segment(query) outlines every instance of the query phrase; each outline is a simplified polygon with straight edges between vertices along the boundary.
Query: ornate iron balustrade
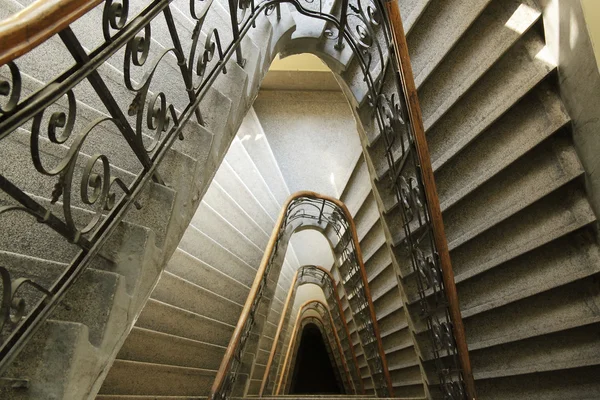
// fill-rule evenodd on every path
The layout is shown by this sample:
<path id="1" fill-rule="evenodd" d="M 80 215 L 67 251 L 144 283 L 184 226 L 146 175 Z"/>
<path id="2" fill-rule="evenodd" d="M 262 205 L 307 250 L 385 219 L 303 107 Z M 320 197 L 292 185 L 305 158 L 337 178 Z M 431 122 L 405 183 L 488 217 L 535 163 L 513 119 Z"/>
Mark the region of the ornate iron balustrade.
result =
<path id="1" fill-rule="evenodd" d="M 297 270 L 290 287 L 273 342 L 260 389 L 259 396 L 267 394 L 272 395 L 275 389 L 273 376 L 277 376 L 280 361 L 279 357 L 283 346 L 283 339 L 284 331 L 287 327 L 292 310 L 291 304 L 295 298 L 297 288 L 302 285 L 311 283 L 320 286 L 325 296 L 334 324 L 338 331 L 338 337 L 341 336 L 340 343 L 347 342 L 347 347 L 342 346 L 347 364 L 352 364 L 354 368 L 348 367 L 353 383 L 352 388 L 355 394 L 364 393 L 364 387 L 352 341 L 334 279 L 329 271 L 320 266 L 306 265 Z"/>
<path id="2" fill-rule="evenodd" d="M 369 355 L 367 359 L 377 393 L 382 396 L 393 392 L 376 318 L 368 287 L 368 283 L 351 215 L 345 206 L 338 200 L 311 192 L 298 192 L 289 197 L 283 207 L 268 244 L 265 253 L 249 295 L 216 377 L 215 382 L 211 390 L 211 398 L 226 398 L 231 394 L 246 350 L 245 346 L 252 335 L 260 335 L 260 322 L 256 328 L 257 321 L 263 321 L 267 314 L 257 311 L 270 309 L 271 295 L 264 296 L 265 292 L 272 295 L 279 273 L 284 254 L 280 252 L 282 245 L 286 245 L 292 233 L 297 229 L 317 229 L 325 233 L 330 232 L 328 240 L 333 243 L 332 247 L 339 248 L 338 263 L 353 266 L 348 272 L 344 285 L 347 294 L 351 292 L 350 306 L 358 325 L 369 332 L 359 335 L 365 353 Z"/>
<path id="3" fill-rule="evenodd" d="M 157 169 L 177 139 L 185 140 L 184 129 L 192 118 L 204 125 L 201 103 L 218 76 L 227 73 L 226 64 L 233 56 L 240 66 L 244 65 L 242 38 L 255 26 L 258 19 L 274 13 L 279 16 L 282 3 L 292 5 L 300 14 L 325 21 L 330 39 L 338 48 L 347 47 L 354 53 L 364 77 L 369 104 L 388 151 L 386 152 L 392 188 L 395 191 L 403 216 L 407 257 L 417 278 L 423 316 L 426 319 L 441 390 L 449 398 L 474 397 L 474 387 L 438 201 L 397 3 L 383 0 L 345 0 L 329 14 L 301 0 L 229 0 L 231 25 L 223 29 L 232 33 L 230 43 L 223 43 L 221 31 L 211 28 L 205 39 L 201 38 L 207 15 L 211 11 L 212 0 L 190 0 L 188 17 L 196 23 L 188 55 L 183 48 L 169 0 L 155 0 L 135 16 L 130 15 L 128 0 L 105 0 L 101 19 L 103 42 L 88 52 L 69 26 L 78 18 L 102 2 L 98 0 L 79 2 L 73 0 L 36 3 L 0 26 L 0 39 L 6 48 L 0 54 L 0 63 L 5 67 L 0 81 L 0 95 L 5 99 L 0 106 L 0 141 L 15 136 L 18 129 L 25 127 L 29 139 L 29 155 L 38 175 L 27 177 L 30 182 L 45 178 L 54 183 L 44 197 L 50 199 L 48 204 L 24 189 L 20 181 L 3 170 L 0 172 L 0 188 L 3 190 L 1 216 L 24 213 L 64 238 L 79 249 L 75 258 L 54 283 L 47 287 L 10 275 L 10 268 L 0 267 L 3 284 L 2 317 L 3 337 L 6 337 L 0 349 L 0 373 L 2 373 L 91 262 L 131 208 L 143 206 L 139 201 L 143 189 L 151 181 L 164 183 Z M 347 240 L 341 265 L 346 265 L 344 282 L 362 332 L 370 368 L 381 376 L 376 384 L 379 395 L 391 396 L 391 382 L 386 377 L 385 356 L 369 345 L 378 332 L 363 310 L 366 309 L 368 288 L 365 277 L 360 287 L 354 258 L 358 252 L 332 209 L 328 217 L 322 214 L 313 217 L 341 229 L 336 231 L 341 241 Z M 73 58 L 74 65 L 27 97 L 21 96 L 23 90 L 18 58 L 56 33 Z M 123 49 L 124 87 L 135 97 L 125 111 L 118 103 L 98 70 L 101 66 Z M 113 162 L 124 154 L 113 154 L 114 149 L 101 146 L 88 155 L 82 150 L 93 142 L 99 131 L 114 131 L 124 142 L 129 163 L 135 162 L 140 172 L 127 180 Z M 78 125 L 76 91 L 85 79 L 109 115 L 80 129 Z M 170 97 L 153 86 L 160 79 L 156 72 L 173 55 L 180 72 L 181 92 L 186 92 L 190 101 L 177 108 Z M 236 362 L 229 361 L 219 377 L 228 376 L 227 383 L 218 380 L 212 396 L 227 396 L 235 379 L 236 363 L 250 331 L 236 332 L 234 345 Z M 160 51 L 155 61 L 149 61 L 152 44 L 152 25 L 158 18 L 165 20 L 173 46 Z M 26 308 L 17 296 L 19 288 L 28 283 L 41 293 L 41 300 Z M 58 161 L 46 159 L 40 149 L 50 147 L 59 152 Z M 434 291 L 434 305 L 426 300 L 426 290 Z M 46 7 L 44 20 L 31 9 Z M 137 83 L 133 71 L 147 72 Z M 32 38 L 30 25 L 42 28 Z M 31 24 L 23 23 L 19 18 L 31 18 Z M 289 223 L 302 215 L 290 215 Z"/>
<path id="4" fill-rule="evenodd" d="M 300 341 L 298 337 L 308 323 L 314 323 L 319 327 L 325 340 L 329 342 L 329 346 L 331 349 L 331 359 L 335 361 L 339 371 L 343 370 L 347 379 L 346 384 L 341 380 L 341 386 L 345 387 L 347 394 L 351 380 L 350 374 L 347 365 L 344 361 L 343 351 L 337 334 L 334 327 L 329 308 L 324 304 L 318 300 L 309 300 L 300 306 L 298 312 L 292 331 L 292 336 L 287 350 L 282 372 L 277 389 L 277 395 L 289 393 L 293 375 L 293 355 L 297 354 Z M 319 316 L 306 315 L 309 311 L 314 311 Z M 333 349 L 337 349 L 337 354 Z"/>

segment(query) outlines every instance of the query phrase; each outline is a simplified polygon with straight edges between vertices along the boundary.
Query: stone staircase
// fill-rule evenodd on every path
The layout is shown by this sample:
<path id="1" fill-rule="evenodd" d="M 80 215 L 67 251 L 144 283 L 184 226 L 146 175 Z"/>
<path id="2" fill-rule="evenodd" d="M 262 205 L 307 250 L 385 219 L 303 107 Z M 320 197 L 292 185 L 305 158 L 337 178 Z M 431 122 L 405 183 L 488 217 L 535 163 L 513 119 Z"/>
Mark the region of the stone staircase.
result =
<path id="1" fill-rule="evenodd" d="M 258 86 L 274 55 L 313 52 L 322 57 L 335 72 L 356 113 L 365 155 L 359 159 L 341 197 L 355 217 L 396 397 L 439 397 L 428 335 L 418 308 L 415 277 L 406 258 L 398 204 L 390 188 L 383 141 L 373 127 L 363 82 L 350 50 L 336 51 L 325 37 L 327 24 L 311 21 L 283 6 L 280 22 L 273 15 L 260 20 L 244 41 L 247 63 L 243 70 L 232 61 L 201 104 L 208 128 L 189 122 L 185 141 L 177 143 L 159 170 L 169 186 L 150 183 L 140 201 L 143 207 L 128 214 L 95 262 L 6 374 L 31 379 L 29 391 L 0 388 L 3 399 L 86 398 L 100 390 L 99 399 L 176 399 L 207 395 L 247 294 L 287 188 L 275 178 L 262 150 L 234 136 L 256 94 Z M 600 310 L 599 269 L 596 218 L 586 197 L 584 173 L 571 139 L 570 118 L 562 105 L 555 69 L 546 49 L 540 5 L 534 0 L 399 0 L 421 104 L 479 399 L 595 399 L 599 397 Z M 51 283 L 76 254 L 77 248 L 26 217 L 5 215 L 2 223 L 15 228 L 0 238 L 0 261 L 20 275 Z M 24 94 L 33 92 L 71 65 L 71 57 L 56 36 L 20 60 Z M 2 141 L 0 169 L 46 205 L 54 182 L 30 182 L 31 161 L 7 155 L 28 153 L 28 125 Z M 129 183 L 138 171 L 114 129 L 104 128 L 108 141 L 95 142 L 97 146 L 113 143 L 118 176 Z M 121 55 L 98 69 L 124 110 L 133 96 L 122 89 Z M 76 93 L 80 121 L 91 121 L 108 113 L 89 87 L 81 84 Z M 99 22 L 100 6 L 72 26 L 86 49 L 102 43 L 101 32 L 86 28 Z M 228 41 L 226 3 L 215 1 L 204 31 L 217 26 Z M 190 37 L 194 26 L 186 16 L 186 1 L 177 0 L 171 5 L 181 37 Z M 26 0 L 1 0 L 0 17 L 4 18 L 30 4 Z M 287 287 L 280 285 L 268 324 L 274 330 Z M 166 49 L 166 29 L 160 22 L 153 26 L 153 46 Z M 298 261 L 290 256 L 282 273 L 288 286 Z M 363 355 L 357 354 L 367 389 L 373 387 Z M 266 342 L 256 357 L 256 377 L 268 356 Z M 176 107 L 187 104 L 187 93 L 180 91 L 170 97 Z M 166 94 L 181 86 L 167 78 L 161 84 Z M 54 162 L 62 155 L 48 145 L 44 155 Z M 358 338 L 348 307 L 346 315 L 356 343 Z M 131 1 L 132 10 L 140 10 L 144 2 Z M 89 218 L 89 213 L 78 209 L 77 219 Z M 174 57 L 164 68 L 177 69 Z M 248 386 L 257 389 L 254 373 Z M 84 165 L 94 149 L 82 155 Z M 167 271 L 157 280 L 164 265 Z"/>
<path id="2" fill-rule="evenodd" d="M 161 396 L 194 396 L 207 394 L 219 366 L 259 265 L 269 237 L 265 231 L 271 231 L 288 190 L 281 176 L 268 182 L 261 176 L 260 169 L 276 171 L 278 167 L 266 141 L 256 142 L 253 137 L 261 128 L 252 111 L 244 120 L 225 157 L 181 241 L 131 333 L 122 347 L 97 399 L 120 399 L 132 395 Z M 282 272 L 282 279 L 274 300 L 274 311 L 281 311 L 293 274 L 299 265 L 292 249 L 288 254 Z M 268 352 L 264 350 L 257 360 L 259 367 L 263 357 L 268 357 Z M 251 140 L 244 140 L 245 135 L 253 135 Z"/>
<path id="3" fill-rule="evenodd" d="M 597 398 L 600 394 L 600 387 L 597 380 L 600 343 L 598 337 L 600 294 L 598 287 L 599 258 L 595 216 L 586 197 L 582 168 L 572 142 L 569 116 L 562 105 L 555 69 L 545 44 L 540 6 L 534 1 L 413 1 L 414 24 L 409 26 L 407 40 L 420 100 L 443 215 L 478 396 L 483 399 L 527 398 L 536 399 Z M 368 157 L 377 177 L 375 184 L 376 197 L 384 210 L 382 224 L 404 291 L 404 309 L 421 350 L 421 368 L 431 385 L 435 382 L 428 335 L 420 315 L 415 276 L 408 268 L 396 200 L 388 188 L 387 165 L 382 162 L 383 144 L 375 138 L 369 142 Z M 435 387 L 430 386 L 430 397 L 439 397 Z"/>

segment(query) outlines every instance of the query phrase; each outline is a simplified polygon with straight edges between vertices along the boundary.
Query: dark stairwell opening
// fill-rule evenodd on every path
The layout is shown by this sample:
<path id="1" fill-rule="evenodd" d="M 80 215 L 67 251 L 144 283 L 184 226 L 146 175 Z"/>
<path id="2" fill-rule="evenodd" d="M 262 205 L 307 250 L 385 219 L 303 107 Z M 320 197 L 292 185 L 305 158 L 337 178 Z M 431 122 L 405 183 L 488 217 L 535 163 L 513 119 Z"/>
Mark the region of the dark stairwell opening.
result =
<path id="1" fill-rule="evenodd" d="M 342 388 L 338 385 L 333 368 L 333 364 L 328 355 L 325 343 L 320 331 L 316 325 L 312 324 L 308 324 L 304 328 L 302 333 L 301 340 L 298 350 L 295 365 L 294 372 L 291 385 L 290 394 L 344 394 Z"/>

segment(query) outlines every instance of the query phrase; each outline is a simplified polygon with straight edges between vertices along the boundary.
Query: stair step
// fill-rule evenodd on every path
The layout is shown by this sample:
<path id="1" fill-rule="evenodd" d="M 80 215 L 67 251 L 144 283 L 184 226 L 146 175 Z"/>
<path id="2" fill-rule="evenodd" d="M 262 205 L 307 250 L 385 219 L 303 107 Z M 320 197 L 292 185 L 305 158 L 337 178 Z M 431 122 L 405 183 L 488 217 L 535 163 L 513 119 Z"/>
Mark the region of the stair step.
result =
<path id="1" fill-rule="evenodd" d="M 403 25 L 404 30 L 407 36 L 409 36 L 417 21 L 422 15 L 431 1 L 432 0 L 398 0 L 399 8 L 401 12 Z"/>
<path id="2" fill-rule="evenodd" d="M 12 389 L 9 385 L 3 385 L 0 389 L 0 395 L 3 399 L 12 400 L 38 399 L 53 397 L 58 399 L 69 393 L 79 394 L 81 398 L 85 396 L 86 382 L 90 378 L 85 375 L 90 372 L 87 364 L 84 360 L 94 355 L 94 350 L 88 340 L 87 327 L 82 324 L 64 321 L 46 320 L 28 344 L 11 365 L 3 376 L 16 379 L 26 379 L 30 381 L 30 385 L 27 390 Z M 32 368 L 32 365 L 43 366 L 45 368 Z"/>
<path id="3" fill-rule="evenodd" d="M 512 162 L 516 160 L 569 122 L 570 118 L 566 113 L 558 96 L 548 85 L 542 84 L 527 95 L 485 132 L 467 147 L 468 151 L 461 152 L 461 157 L 454 157 L 436 171 L 436 182 L 442 210 L 446 210 L 467 194 L 485 182 Z"/>
<path id="4" fill-rule="evenodd" d="M 596 399 L 600 390 L 600 383 L 597 378 L 600 370 L 597 366 L 567 370 L 563 370 L 546 373 L 535 373 L 512 377 L 477 381 L 477 391 L 479 396 L 496 400 L 507 400 L 521 397 L 533 400 L 585 399 L 589 400 Z"/>
<path id="5" fill-rule="evenodd" d="M 373 301 L 375 301 L 390 291 L 397 287 L 397 283 L 395 275 L 393 268 L 385 268 L 380 274 L 371 279 L 369 276 L 369 286 L 371 294 Z"/>
<path id="6" fill-rule="evenodd" d="M 183 250 L 178 248 L 172 256 L 166 268 L 166 270 L 186 280 L 204 288 L 212 292 L 226 297 L 232 301 L 242 305 L 245 302 L 251 287 L 245 285 L 240 282 L 209 265 Z"/>
<path id="7" fill-rule="evenodd" d="M 449 228 L 447 236 L 450 249 L 454 249 L 479 234 L 550 193 L 565 184 L 582 175 L 584 171 L 578 160 L 577 155 L 569 140 L 563 137 L 554 137 L 533 150 L 520 160 L 496 176 L 490 181 L 483 185 L 457 205 L 445 213 L 444 219 Z"/>
<path id="8" fill-rule="evenodd" d="M 561 238 L 545 246 L 483 274 L 459 284 L 459 289 L 463 318 L 467 318 L 472 315 L 551 289 L 600 272 L 600 257 L 598 246 L 594 243 L 590 232 L 585 230 Z"/>
<path id="9" fill-rule="evenodd" d="M 224 297 L 205 289 L 168 272 L 164 272 L 152 294 L 152 298 L 164 303 L 228 324 L 233 325 L 237 323 L 242 309 L 242 305 L 231 301 Z"/>
<path id="10" fill-rule="evenodd" d="M 256 245 L 240 232 L 227 220 L 213 209 L 207 204 L 203 202 L 200 205 L 190 223 L 192 226 L 205 234 L 225 248 L 229 250 L 256 270 L 259 266 L 263 255 L 263 250 Z"/>
<path id="11" fill-rule="evenodd" d="M 119 352 L 118 359 L 131 361 L 205 369 L 214 370 L 218 369 L 226 349 L 225 347 L 216 345 L 137 327 L 134 327 Z M 147 351 L 150 347 L 153 351 Z"/>
<path id="12" fill-rule="evenodd" d="M 273 220 L 276 220 L 279 214 L 281 206 L 277 201 L 271 192 L 268 184 L 264 179 L 242 144 L 238 138 L 234 138 L 227 155 L 227 161 L 237 175 L 244 183 L 247 187 L 251 188 L 254 196 L 267 212 Z"/>
<path id="13" fill-rule="evenodd" d="M 597 338 L 600 334 L 600 324 L 592 324 L 543 336 L 472 352 L 470 354 L 477 380 L 527 374 L 536 372 L 564 370 L 581 367 L 598 365 L 599 361 L 594 355 L 600 352 L 600 342 Z M 498 369 L 503 364 L 504 368 Z"/>
<path id="14" fill-rule="evenodd" d="M 121 360 L 115 360 L 105 380 L 100 394 L 141 395 L 169 395 L 192 396 L 207 396 L 217 371 L 194 368 L 173 366 Z"/>
<path id="15" fill-rule="evenodd" d="M 420 367 L 417 365 L 401 369 L 395 370 L 390 370 L 390 377 L 393 383 L 394 388 L 398 387 L 419 385 L 422 388 L 423 381 L 421 375 Z"/>
<path id="16" fill-rule="evenodd" d="M 542 40 L 534 31 L 530 31 L 497 62 L 444 116 L 434 121 L 425 122 L 431 154 L 444 154 L 431 159 L 435 169 L 476 137 L 549 74 L 555 67 L 544 59 L 548 51 Z"/>
<path id="17" fill-rule="evenodd" d="M 246 151 L 250 157 L 259 173 L 269 185 L 269 188 L 278 204 L 283 204 L 290 194 L 290 191 L 281 172 L 279 165 L 276 160 L 260 121 L 253 108 L 251 108 L 243 121 L 237 136 Z"/>
<path id="18" fill-rule="evenodd" d="M 469 348 L 472 351 L 535 337 L 540 337 L 551 333 L 558 332 L 592 323 L 600 322 L 600 315 L 597 311 L 600 299 L 597 286 L 597 276 L 583 279 L 537 295 L 464 320 Z"/>
<path id="19" fill-rule="evenodd" d="M 571 184 L 518 213 L 461 246 L 451 251 L 455 276 L 465 275 L 461 279 L 481 273 L 567 233 L 593 222 L 595 218 L 583 192 L 575 184 Z"/>
<path id="20" fill-rule="evenodd" d="M 256 274 L 256 270 L 251 266 L 202 232 L 191 226 L 186 231 L 182 238 L 179 246 L 181 249 L 220 271 L 228 276 L 233 276 L 243 284 L 249 287 L 251 286 Z"/>
<path id="21" fill-rule="evenodd" d="M 399 370 L 416 366 L 418 366 L 419 362 L 417 357 L 413 345 L 399 350 L 390 351 L 386 351 L 386 358 L 388 365 L 389 371 Z"/>
<path id="22" fill-rule="evenodd" d="M 356 226 L 357 235 L 360 242 L 370 230 L 377 222 L 380 216 L 379 211 L 376 200 L 371 193 L 365 200 L 365 201 L 354 217 L 354 221 Z"/>
<path id="23" fill-rule="evenodd" d="M 230 223 L 246 237 L 252 241 L 255 245 L 262 249 L 266 248 L 270 235 L 262 230 L 260 227 L 224 189 L 214 180 L 209 189 L 202 200 Z"/>
<path id="24" fill-rule="evenodd" d="M 467 1 L 450 0 L 442 2 L 431 2 L 419 19 L 418 23 L 407 38 L 408 49 L 417 88 L 421 84 L 430 70 L 434 68 L 442 57 L 452 48 L 490 2 L 490 0 L 473 0 Z"/>
<path id="25" fill-rule="evenodd" d="M 246 185 L 225 160 L 215 175 L 215 179 L 219 184 L 242 208 L 261 228 L 265 232 L 270 235 L 274 225 L 275 221 L 254 196 L 252 191 Z"/>
<path id="26" fill-rule="evenodd" d="M 180 308 L 163 303 L 154 299 L 149 299 L 136 324 L 138 327 L 156 331 L 220 346 L 227 346 L 234 329 L 234 326 L 226 324 L 216 320 L 193 313 Z"/>

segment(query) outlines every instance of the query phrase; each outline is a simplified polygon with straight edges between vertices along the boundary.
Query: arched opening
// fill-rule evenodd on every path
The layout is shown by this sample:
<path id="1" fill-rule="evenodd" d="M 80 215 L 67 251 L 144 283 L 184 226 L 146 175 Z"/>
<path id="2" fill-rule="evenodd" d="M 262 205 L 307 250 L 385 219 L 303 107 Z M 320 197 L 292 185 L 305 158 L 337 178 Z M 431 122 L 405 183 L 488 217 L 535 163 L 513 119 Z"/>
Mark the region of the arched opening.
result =
<path id="1" fill-rule="evenodd" d="M 343 389 L 337 383 L 335 378 L 333 362 L 329 357 L 325 342 L 322 334 L 320 330 L 315 324 L 309 323 L 303 328 L 301 339 L 296 358 L 290 393 L 291 394 L 344 394 Z"/>

